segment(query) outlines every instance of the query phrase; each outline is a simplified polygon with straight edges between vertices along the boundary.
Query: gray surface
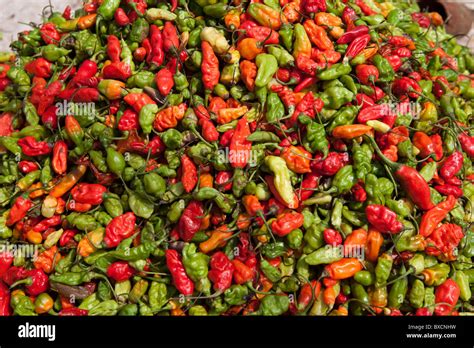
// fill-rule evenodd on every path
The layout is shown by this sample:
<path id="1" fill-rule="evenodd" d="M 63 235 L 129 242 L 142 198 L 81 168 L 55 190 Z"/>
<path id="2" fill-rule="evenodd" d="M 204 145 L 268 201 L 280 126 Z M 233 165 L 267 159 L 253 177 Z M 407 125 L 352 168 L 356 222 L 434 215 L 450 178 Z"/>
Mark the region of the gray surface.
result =
<path id="1" fill-rule="evenodd" d="M 3 38 L 0 42 L 0 50 L 2 51 L 9 50 L 9 45 L 12 40 L 16 39 L 17 33 L 31 28 L 26 24 L 32 22 L 41 23 L 41 14 L 44 7 L 48 5 L 50 1 L 56 11 L 63 11 L 67 5 L 71 5 L 75 9 L 79 8 L 82 4 L 81 0 L 8 0 L 0 0 L 0 30 L 3 34 Z"/>

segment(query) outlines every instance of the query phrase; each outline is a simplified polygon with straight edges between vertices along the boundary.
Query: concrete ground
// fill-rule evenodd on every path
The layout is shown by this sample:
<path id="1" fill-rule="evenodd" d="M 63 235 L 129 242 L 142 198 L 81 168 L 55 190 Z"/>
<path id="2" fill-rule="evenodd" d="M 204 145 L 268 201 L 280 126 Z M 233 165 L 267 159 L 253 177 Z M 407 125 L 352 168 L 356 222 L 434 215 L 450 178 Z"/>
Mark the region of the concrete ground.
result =
<path id="1" fill-rule="evenodd" d="M 82 5 L 82 0 L 0 0 L 0 32 L 4 35 L 0 43 L 0 51 L 4 51 L 9 50 L 9 45 L 16 37 L 17 33 L 29 28 L 28 23 L 32 22 L 41 23 L 41 14 L 44 8 L 50 3 L 56 11 L 63 11 L 66 6 L 70 4 L 73 8 L 78 8 Z"/>

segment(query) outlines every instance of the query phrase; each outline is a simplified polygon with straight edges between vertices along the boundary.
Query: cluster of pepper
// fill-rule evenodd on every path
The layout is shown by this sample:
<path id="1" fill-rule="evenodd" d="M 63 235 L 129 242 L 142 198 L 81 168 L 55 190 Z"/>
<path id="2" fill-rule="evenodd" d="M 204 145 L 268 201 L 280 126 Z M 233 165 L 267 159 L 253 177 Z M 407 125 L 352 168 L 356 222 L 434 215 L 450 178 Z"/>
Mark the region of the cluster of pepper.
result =
<path id="1" fill-rule="evenodd" d="M 470 315 L 474 310 L 472 299 L 474 240 L 474 186 L 472 116 L 474 57 L 445 32 L 440 14 L 423 12 L 413 1 L 379 0 L 172 0 L 168 3 L 155 0 L 92 0 L 76 11 L 54 12 L 40 25 L 22 33 L 12 45 L 17 54 L 0 54 L 0 212 L 0 304 L 0 315 L 457 315 Z M 18 251 L 22 245 L 36 247 L 33 259 Z"/>

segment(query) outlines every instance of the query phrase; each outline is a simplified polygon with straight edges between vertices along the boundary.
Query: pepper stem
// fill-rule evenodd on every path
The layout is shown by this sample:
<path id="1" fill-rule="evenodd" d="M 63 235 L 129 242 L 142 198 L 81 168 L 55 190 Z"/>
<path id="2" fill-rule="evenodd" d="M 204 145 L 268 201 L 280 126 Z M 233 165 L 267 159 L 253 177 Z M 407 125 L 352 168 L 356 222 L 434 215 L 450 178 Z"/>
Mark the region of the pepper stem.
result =
<path id="1" fill-rule="evenodd" d="M 400 166 L 401 165 L 397 163 L 392 161 L 385 156 L 380 149 L 377 144 L 374 138 L 370 136 L 364 136 L 365 138 L 369 140 L 375 151 L 382 161 L 386 164 L 392 169 L 398 169 Z"/>

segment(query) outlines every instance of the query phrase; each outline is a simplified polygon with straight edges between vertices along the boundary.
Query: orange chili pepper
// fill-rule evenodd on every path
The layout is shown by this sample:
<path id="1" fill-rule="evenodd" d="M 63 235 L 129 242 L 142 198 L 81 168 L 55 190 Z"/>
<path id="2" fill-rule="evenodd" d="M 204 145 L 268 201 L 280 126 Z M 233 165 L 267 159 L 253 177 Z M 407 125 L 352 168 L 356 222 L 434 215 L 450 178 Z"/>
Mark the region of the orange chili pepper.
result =
<path id="1" fill-rule="evenodd" d="M 301 6 L 301 0 L 293 0 L 293 1 L 289 3 L 284 7 L 283 12 L 283 13 L 286 18 L 288 22 L 292 23 L 299 22 L 302 16 L 301 13 L 302 13 Z"/>
<path id="2" fill-rule="evenodd" d="M 358 124 L 355 124 L 351 125 L 344 125 L 335 127 L 332 133 L 332 137 L 339 138 L 348 140 L 356 138 L 365 134 L 368 134 L 372 129 L 372 127 L 366 125 Z"/>
<path id="3" fill-rule="evenodd" d="M 217 115 L 217 123 L 220 124 L 225 124 L 237 119 L 244 115 L 248 110 L 247 106 L 241 106 L 243 107 L 235 108 L 227 108 L 218 110 Z"/>
<path id="4" fill-rule="evenodd" d="M 233 233 L 228 231 L 228 226 L 224 225 L 213 231 L 209 239 L 201 243 L 200 243 L 199 247 L 202 252 L 206 254 L 210 252 L 219 247 L 223 247 L 226 243 L 226 238 L 227 239 L 232 236 Z"/>
<path id="5" fill-rule="evenodd" d="M 36 183 L 30 186 L 28 192 L 30 192 L 29 194 L 29 198 L 34 199 L 42 196 L 47 192 L 41 187 L 43 187 L 42 183 L 38 182 L 40 183 Z"/>
<path id="6" fill-rule="evenodd" d="M 374 229 L 369 229 L 369 230 L 365 247 L 365 256 L 367 260 L 371 262 L 375 262 L 377 259 L 382 245 L 384 240 L 382 234 L 378 231 Z"/>
<path id="7" fill-rule="evenodd" d="M 213 187 L 213 177 L 211 174 L 207 173 L 200 174 L 199 185 L 200 188 L 205 187 Z"/>
<path id="8" fill-rule="evenodd" d="M 397 162 L 398 160 L 398 147 L 394 145 L 391 145 L 386 149 L 381 152 L 390 160 L 394 162 Z"/>
<path id="9" fill-rule="evenodd" d="M 244 39 L 240 41 L 237 45 L 237 49 L 242 57 L 249 60 L 254 60 L 256 56 L 260 54 L 264 51 L 262 46 L 260 44 L 257 39 L 253 38 L 244 38 Z"/>
<path id="10" fill-rule="evenodd" d="M 251 222 L 250 217 L 248 214 L 244 213 L 240 214 L 239 213 L 236 224 L 239 230 L 245 230 L 249 227 Z"/>
<path id="11" fill-rule="evenodd" d="M 35 260 L 34 263 L 35 268 L 39 269 L 41 268 L 46 273 L 51 273 L 54 269 L 54 267 L 62 257 L 60 253 L 59 254 L 58 249 L 56 245 L 54 245 L 54 246 L 38 255 Z"/>
<path id="12" fill-rule="evenodd" d="M 263 207 L 260 203 L 258 199 L 255 195 L 244 195 L 242 198 L 242 202 L 247 212 L 250 216 L 254 216 L 257 215 L 258 211 L 263 212 L 264 208 Z"/>
<path id="13" fill-rule="evenodd" d="M 364 229 L 360 228 L 355 230 L 348 236 L 344 242 L 344 247 L 349 247 L 365 245 L 368 237 L 367 233 Z"/>
<path id="14" fill-rule="evenodd" d="M 323 299 L 324 303 L 328 305 L 332 305 L 335 303 L 336 297 L 336 293 L 333 285 L 324 289 L 323 294 Z"/>
<path id="15" fill-rule="evenodd" d="M 342 26 L 342 20 L 337 16 L 333 14 L 324 12 L 320 12 L 315 14 L 314 20 L 317 25 L 322 26 L 326 26 L 330 27 L 337 26 Z"/>
<path id="16" fill-rule="evenodd" d="M 225 25 L 228 29 L 235 30 L 239 28 L 241 23 L 240 19 L 240 15 L 239 11 L 234 9 L 235 10 L 230 10 L 224 17 L 224 21 Z"/>
<path id="17" fill-rule="evenodd" d="M 93 13 L 81 17 L 79 18 L 77 23 L 77 27 L 82 30 L 90 28 L 95 25 L 97 16 L 97 13 Z"/>
<path id="18" fill-rule="evenodd" d="M 56 198 L 58 198 L 62 196 L 72 188 L 79 180 L 85 173 L 87 169 L 87 165 L 80 164 L 70 172 L 66 176 L 62 178 L 58 184 L 53 187 L 49 193 L 49 196 Z"/>
<path id="19" fill-rule="evenodd" d="M 312 157 L 311 153 L 310 153 L 300 146 L 296 147 L 297 146 L 289 146 L 284 149 L 280 156 L 280 157 L 284 159 L 289 169 L 296 173 L 301 174 L 307 173 L 311 172 L 310 164 Z"/>
<path id="20" fill-rule="evenodd" d="M 338 280 L 350 278 L 354 276 L 355 274 L 363 269 L 361 262 L 356 258 L 345 258 L 331 264 L 325 267 L 325 270 L 331 278 Z"/>
<path id="21" fill-rule="evenodd" d="M 204 231 L 208 229 L 210 225 L 211 214 L 206 214 L 201 220 L 200 231 Z"/>
<path id="22" fill-rule="evenodd" d="M 334 46 L 332 40 L 328 36 L 324 27 L 318 26 L 313 20 L 309 19 L 304 22 L 303 25 L 309 38 L 319 49 L 324 50 L 333 50 Z"/>
<path id="23" fill-rule="evenodd" d="M 104 236 L 104 230 L 100 228 L 100 229 L 95 230 L 90 232 L 80 240 L 77 247 L 77 251 L 80 256 L 85 257 L 89 256 L 89 255 L 95 251 L 96 251 L 96 249 L 95 245 L 99 245 L 102 241 Z"/>
<path id="24" fill-rule="evenodd" d="M 257 75 L 257 65 L 249 60 L 242 60 L 240 63 L 240 77 L 245 85 L 249 91 L 253 91 L 255 87 L 255 78 Z"/>
<path id="25" fill-rule="evenodd" d="M 186 103 L 181 103 L 180 105 L 174 106 L 169 107 L 161 111 L 156 114 L 154 123 L 153 125 L 155 129 L 161 132 L 167 129 L 176 127 L 179 121 L 183 118 L 186 111 L 187 107 Z"/>

